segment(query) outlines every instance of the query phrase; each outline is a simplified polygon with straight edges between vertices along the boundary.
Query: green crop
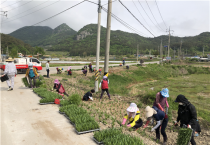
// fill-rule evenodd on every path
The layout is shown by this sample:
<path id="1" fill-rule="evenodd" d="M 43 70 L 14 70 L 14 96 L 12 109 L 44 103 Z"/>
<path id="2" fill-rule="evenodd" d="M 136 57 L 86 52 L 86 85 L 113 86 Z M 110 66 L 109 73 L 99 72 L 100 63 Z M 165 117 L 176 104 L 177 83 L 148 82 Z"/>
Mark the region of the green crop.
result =
<path id="1" fill-rule="evenodd" d="M 115 136 L 111 136 L 109 137 L 104 139 L 103 143 L 106 145 L 143 145 L 142 139 L 141 141 L 139 138 L 128 135 L 123 134 L 119 134 Z"/>
<path id="2" fill-rule="evenodd" d="M 177 145 L 188 145 L 189 142 L 192 134 L 192 130 L 188 128 L 181 128 L 179 131 L 177 141 Z"/>
<path id="3" fill-rule="evenodd" d="M 67 100 L 61 100 L 60 103 L 60 105 L 64 106 L 69 105 L 69 101 Z"/>
<path id="4" fill-rule="evenodd" d="M 79 105 L 81 102 L 81 96 L 80 98 L 79 94 L 74 94 L 70 96 L 69 99 L 69 103 L 72 104 Z"/>
<path id="5" fill-rule="evenodd" d="M 22 78 L 22 82 L 24 83 L 25 87 L 29 87 L 29 82 L 28 84 L 27 78 L 23 77 L 25 78 Z"/>
<path id="6" fill-rule="evenodd" d="M 95 132 L 94 133 L 94 137 L 96 140 L 100 142 L 105 141 L 103 140 L 112 136 L 115 136 L 122 133 L 122 130 L 121 129 L 111 128 L 109 129 L 103 130 Z"/>
<path id="7" fill-rule="evenodd" d="M 76 124 L 75 127 L 78 132 L 81 132 L 90 130 L 99 129 L 99 126 L 97 122 L 93 120 L 94 121 L 90 121 L 85 123 L 80 124 Z"/>

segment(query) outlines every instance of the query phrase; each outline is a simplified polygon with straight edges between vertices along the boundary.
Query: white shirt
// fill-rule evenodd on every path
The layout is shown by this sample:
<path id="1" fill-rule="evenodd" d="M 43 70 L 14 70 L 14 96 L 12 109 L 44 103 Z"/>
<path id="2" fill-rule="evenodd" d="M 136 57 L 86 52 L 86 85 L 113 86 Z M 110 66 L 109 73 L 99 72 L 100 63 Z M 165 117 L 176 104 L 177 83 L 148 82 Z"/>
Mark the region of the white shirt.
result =
<path id="1" fill-rule="evenodd" d="M 49 68 L 49 63 L 46 63 L 46 70 L 50 69 Z"/>
<path id="2" fill-rule="evenodd" d="M 4 74 L 10 75 L 14 75 L 17 74 L 17 70 L 15 64 L 13 63 L 7 63 L 5 67 Z"/>

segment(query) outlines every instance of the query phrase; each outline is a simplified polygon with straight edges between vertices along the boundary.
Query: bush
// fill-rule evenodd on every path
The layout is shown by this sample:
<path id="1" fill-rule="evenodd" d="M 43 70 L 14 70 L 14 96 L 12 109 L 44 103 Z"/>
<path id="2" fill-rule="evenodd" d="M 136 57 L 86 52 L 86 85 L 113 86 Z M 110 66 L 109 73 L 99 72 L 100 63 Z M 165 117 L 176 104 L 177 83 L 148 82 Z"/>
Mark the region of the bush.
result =
<path id="1" fill-rule="evenodd" d="M 69 103 L 72 104 L 79 105 L 81 102 L 81 96 L 80 98 L 79 94 L 74 94 L 70 96 L 69 99 Z"/>

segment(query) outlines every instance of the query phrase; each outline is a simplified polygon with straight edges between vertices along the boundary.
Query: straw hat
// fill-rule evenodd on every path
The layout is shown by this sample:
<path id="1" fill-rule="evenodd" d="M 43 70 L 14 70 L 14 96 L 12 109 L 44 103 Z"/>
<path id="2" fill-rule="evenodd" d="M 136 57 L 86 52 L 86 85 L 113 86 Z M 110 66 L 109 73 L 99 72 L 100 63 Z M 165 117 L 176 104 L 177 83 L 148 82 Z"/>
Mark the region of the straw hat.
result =
<path id="1" fill-rule="evenodd" d="M 13 61 L 15 60 L 10 57 L 4 61 L 8 62 Z"/>
<path id="2" fill-rule="evenodd" d="M 155 110 L 149 106 L 147 106 L 145 110 L 146 112 L 146 118 L 152 117 L 154 115 L 152 114 L 157 114 L 156 110 Z"/>

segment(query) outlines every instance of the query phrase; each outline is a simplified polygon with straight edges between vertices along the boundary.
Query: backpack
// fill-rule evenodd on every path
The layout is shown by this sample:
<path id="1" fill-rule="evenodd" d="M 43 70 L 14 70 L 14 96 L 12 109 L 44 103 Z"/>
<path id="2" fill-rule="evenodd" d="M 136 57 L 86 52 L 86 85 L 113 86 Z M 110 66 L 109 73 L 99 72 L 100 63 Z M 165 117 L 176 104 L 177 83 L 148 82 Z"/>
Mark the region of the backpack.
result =
<path id="1" fill-rule="evenodd" d="M 56 104 L 60 104 L 60 100 L 56 98 L 54 102 Z"/>
<path id="2" fill-rule="evenodd" d="M 102 89 L 108 89 L 108 80 L 102 80 Z"/>

